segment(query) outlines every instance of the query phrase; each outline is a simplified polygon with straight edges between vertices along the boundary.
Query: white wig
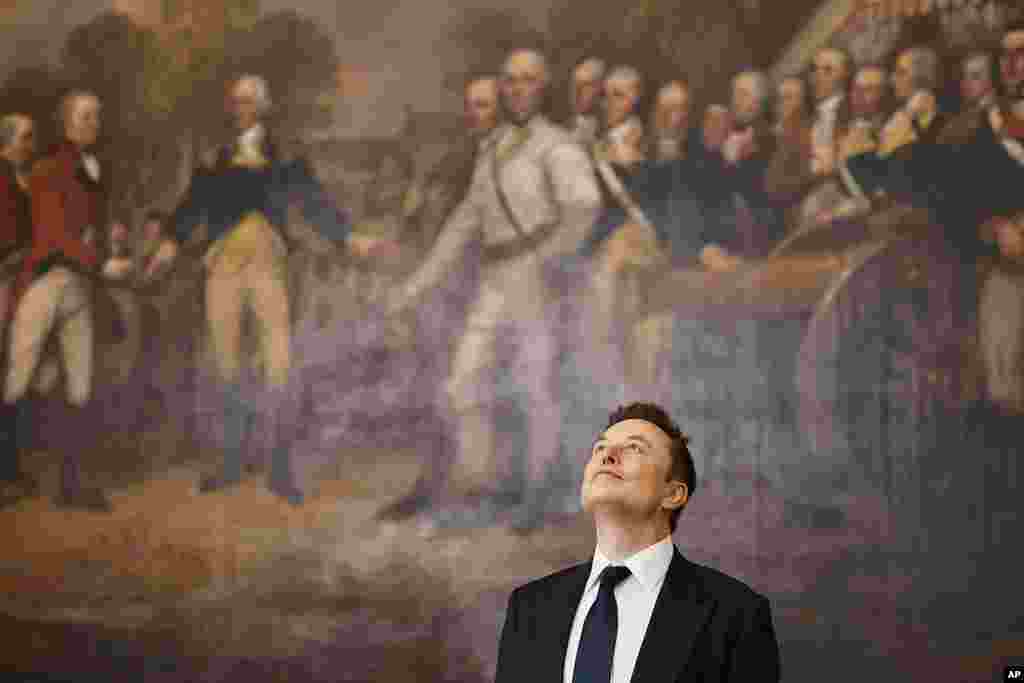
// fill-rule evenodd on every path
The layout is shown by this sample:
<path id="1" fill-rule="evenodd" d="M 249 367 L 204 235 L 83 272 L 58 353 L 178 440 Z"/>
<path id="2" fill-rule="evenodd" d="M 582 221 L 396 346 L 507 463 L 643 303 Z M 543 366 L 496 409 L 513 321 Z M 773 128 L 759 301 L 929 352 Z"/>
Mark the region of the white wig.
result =
<path id="1" fill-rule="evenodd" d="M 620 65 L 612 69 L 606 79 L 605 83 L 618 82 L 628 83 L 635 87 L 638 92 L 642 91 L 643 80 L 640 72 L 632 66 Z"/>
<path id="2" fill-rule="evenodd" d="M 269 87 L 266 80 L 261 76 L 250 74 L 244 74 L 237 79 L 234 84 L 233 90 L 245 89 L 251 93 L 256 101 L 260 114 L 266 114 L 271 108 L 273 103 L 270 96 Z"/>
<path id="3" fill-rule="evenodd" d="M 542 73 L 542 77 L 546 83 L 549 79 L 549 74 L 548 63 L 545 55 L 538 50 L 525 48 L 521 48 L 510 51 L 504 63 L 503 70 L 503 74 L 507 74 L 510 66 L 513 59 L 519 56 L 526 56 L 534 65 L 539 67 Z"/>

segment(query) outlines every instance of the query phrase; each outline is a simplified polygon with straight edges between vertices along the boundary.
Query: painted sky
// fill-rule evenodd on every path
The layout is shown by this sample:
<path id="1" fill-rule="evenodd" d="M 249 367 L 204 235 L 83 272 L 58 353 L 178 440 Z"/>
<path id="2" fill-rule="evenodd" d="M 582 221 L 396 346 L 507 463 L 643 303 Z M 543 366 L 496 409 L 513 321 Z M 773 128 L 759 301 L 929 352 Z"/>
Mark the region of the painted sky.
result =
<path id="1" fill-rule="evenodd" d="M 370 2 L 319 0 L 261 0 L 264 11 L 294 9 L 317 20 L 330 32 L 335 33 L 339 58 L 361 75 L 360 81 L 366 84 L 360 97 L 339 108 L 336 130 L 340 135 L 385 134 L 401 125 L 403 108 L 407 104 L 420 111 L 435 111 L 456 104 L 442 91 L 440 65 L 437 55 L 445 24 L 467 7 L 517 7 L 542 28 L 550 0 L 529 0 L 513 3 L 508 0 L 377 0 Z M 15 65 L 36 62 L 41 55 L 56 61 L 64 39 L 71 28 L 112 7 L 146 0 L 22 0 L 0 9 L 0 19 L 7 18 L 0 47 L 0 69 L 5 71 Z"/>

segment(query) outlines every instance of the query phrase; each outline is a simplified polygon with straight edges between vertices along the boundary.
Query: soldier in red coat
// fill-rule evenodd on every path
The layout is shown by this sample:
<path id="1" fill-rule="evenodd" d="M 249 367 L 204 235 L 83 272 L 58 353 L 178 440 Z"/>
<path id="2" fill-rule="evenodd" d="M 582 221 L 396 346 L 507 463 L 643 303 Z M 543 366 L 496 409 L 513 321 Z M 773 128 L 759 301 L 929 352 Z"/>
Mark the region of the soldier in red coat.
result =
<path id="1" fill-rule="evenodd" d="M 65 140 L 52 155 L 38 162 L 29 180 L 33 231 L 32 244 L 19 277 L 18 300 L 10 332 L 9 359 L 3 401 L 10 406 L 20 402 L 33 382 L 45 392 L 56 374 L 38 371 L 54 368 L 46 353 L 48 339 L 55 338 L 65 387 L 69 424 L 60 431 L 68 436 L 63 448 L 61 490 L 56 503 L 62 506 L 107 511 L 110 505 L 101 491 L 83 488 L 80 481 L 80 454 L 86 451 L 81 438 L 93 430 L 84 421 L 84 408 L 91 395 L 93 367 L 93 274 L 101 260 L 95 243 L 101 221 L 105 195 L 99 162 L 88 150 L 96 143 L 100 122 L 100 102 L 94 94 L 78 91 L 68 94 L 61 102 L 60 114 Z"/>
<path id="2" fill-rule="evenodd" d="M 13 302 L 15 278 L 20 270 L 32 238 L 31 204 L 28 192 L 28 175 L 35 152 L 35 124 L 29 117 L 19 114 L 11 114 L 0 119 L 0 341 L 6 342 L 9 317 Z M 19 420 L 16 407 L 0 402 L 0 501 L 14 500 L 30 492 L 33 487 L 20 470 L 16 436 Z M 0 361 L 0 367 L 6 367 L 6 361 Z M 0 358 L 6 355 L 0 350 Z"/>

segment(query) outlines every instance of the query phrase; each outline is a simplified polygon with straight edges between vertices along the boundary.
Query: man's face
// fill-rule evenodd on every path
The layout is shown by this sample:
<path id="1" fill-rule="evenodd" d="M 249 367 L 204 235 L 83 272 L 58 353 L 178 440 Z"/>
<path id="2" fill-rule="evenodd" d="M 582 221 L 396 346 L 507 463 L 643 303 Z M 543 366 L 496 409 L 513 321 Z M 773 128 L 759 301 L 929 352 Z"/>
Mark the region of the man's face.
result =
<path id="1" fill-rule="evenodd" d="M 76 97 L 69 103 L 65 124 L 65 135 L 67 139 L 81 149 L 87 148 L 95 144 L 99 136 L 101 104 L 95 96 L 88 95 Z"/>
<path id="2" fill-rule="evenodd" d="M 231 89 L 228 100 L 229 111 L 234 121 L 236 129 L 243 132 L 255 126 L 260 120 L 260 103 L 253 86 L 245 81 L 239 81 Z"/>
<path id="3" fill-rule="evenodd" d="M 628 419 L 609 427 L 596 441 L 584 470 L 581 497 L 584 510 L 591 512 L 602 507 L 639 519 L 649 519 L 655 515 L 669 496 L 677 491 L 678 484 L 668 481 L 672 463 L 670 452 L 671 444 L 668 435 L 655 425 L 645 420 Z"/>
<path id="4" fill-rule="evenodd" d="M 144 222 L 142 230 L 144 239 L 147 240 L 152 241 L 160 239 L 163 235 L 163 227 L 160 221 L 151 219 Z"/>
<path id="5" fill-rule="evenodd" d="M 1016 98 L 1024 98 L 1024 31 L 1013 31 L 1005 35 L 1001 45 L 1003 49 L 1000 61 L 1001 77 L 1008 96 Z"/>
<path id="6" fill-rule="evenodd" d="M 656 130 L 663 135 L 677 135 L 685 132 L 689 124 L 689 92 L 683 87 L 670 87 L 660 92 L 656 102 L 654 119 Z"/>
<path id="7" fill-rule="evenodd" d="M 803 115 L 804 87 L 802 80 L 791 78 L 781 82 L 778 91 L 778 110 L 780 118 L 784 121 L 794 121 L 799 119 Z"/>
<path id="8" fill-rule="evenodd" d="M 962 76 L 960 83 L 961 94 L 965 102 L 969 104 L 975 104 L 993 92 L 993 86 L 989 64 L 983 56 L 975 56 L 965 61 L 963 65 Z"/>
<path id="9" fill-rule="evenodd" d="M 605 108 L 606 126 L 610 129 L 619 126 L 633 115 L 639 98 L 639 91 L 638 84 L 623 78 L 611 79 L 605 83 Z"/>
<path id="10" fill-rule="evenodd" d="M 815 56 L 812 74 L 812 81 L 814 88 L 814 96 L 819 102 L 841 92 L 846 74 L 845 60 L 842 54 L 834 50 L 823 50 Z"/>
<path id="11" fill-rule="evenodd" d="M 703 142 L 706 148 L 711 149 L 719 149 L 725 141 L 732 130 L 733 126 L 732 116 L 729 111 L 714 109 L 709 109 L 705 114 L 703 125 Z"/>
<path id="12" fill-rule="evenodd" d="M 16 166 L 21 166 L 27 163 L 35 155 L 35 126 L 31 119 L 19 116 L 16 119 L 16 131 L 10 143 L 2 152 L 3 156 Z"/>
<path id="13" fill-rule="evenodd" d="M 590 65 L 584 64 L 577 67 L 573 74 L 572 90 L 570 94 L 570 102 L 575 115 L 587 115 L 593 112 L 602 94 L 602 80 Z"/>
<path id="14" fill-rule="evenodd" d="M 761 105 L 754 79 L 747 76 L 741 76 L 733 83 L 732 98 L 732 111 L 734 119 L 741 124 L 746 125 L 755 121 L 761 115 Z"/>
<path id="15" fill-rule="evenodd" d="M 112 244 L 122 244 L 127 241 L 129 234 L 128 226 L 122 221 L 113 221 L 109 227 L 109 239 Z"/>
<path id="16" fill-rule="evenodd" d="M 1016 261 L 1024 261 L 1024 216 L 1019 216 L 1015 220 L 1007 221 L 998 225 L 996 229 L 996 239 L 999 250 L 1002 256 L 1008 259 Z"/>
<path id="17" fill-rule="evenodd" d="M 895 96 L 902 102 L 908 100 L 914 93 L 912 59 L 908 53 L 902 53 L 897 59 L 892 74 L 892 85 Z"/>
<path id="18" fill-rule="evenodd" d="M 528 53 L 516 53 L 507 61 L 501 84 L 501 93 L 504 106 L 510 117 L 516 122 L 521 124 L 529 121 L 540 109 L 546 83 L 546 77 L 543 66 Z"/>
<path id="19" fill-rule="evenodd" d="M 869 118 L 881 113 L 883 100 L 885 95 L 885 75 L 881 70 L 872 68 L 860 70 L 855 79 L 851 94 L 851 108 L 855 116 Z"/>
<path id="20" fill-rule="evenodd" d="M 472 134 L 482 136 L 494 129 L 498 122 L 499 113 L 498 96 L 498 87 L 496 81 L 492 79 L 476 80 L 468 86 L 465 98 L 465 115 L 467 126 Z"/>

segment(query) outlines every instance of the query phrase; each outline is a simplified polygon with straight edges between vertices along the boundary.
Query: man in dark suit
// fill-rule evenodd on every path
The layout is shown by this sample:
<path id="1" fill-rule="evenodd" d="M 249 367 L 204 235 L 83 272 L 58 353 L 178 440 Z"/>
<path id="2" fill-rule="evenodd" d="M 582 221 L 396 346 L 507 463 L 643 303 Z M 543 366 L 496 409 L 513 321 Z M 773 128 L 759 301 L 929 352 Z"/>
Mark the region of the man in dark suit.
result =
<path id="1" fill-rule="evenodd" d="M 692 681 L 778 681 L 780 676 L 778 648 L 768 600 L 733 578 L 686 560 L 672 545 L 672 531 L 696 484 L 696 475 L 686 438 L 665 411 L 654 404 L 636 403 L 615 410 L 595 443 L 581 483 L 583 508 L 594 516 L 598 543 L 592 560 L 519 587 L 511 595 L 500 642 L 496 683 L 531 681 L 575 683 L 604 683 Z"/>

